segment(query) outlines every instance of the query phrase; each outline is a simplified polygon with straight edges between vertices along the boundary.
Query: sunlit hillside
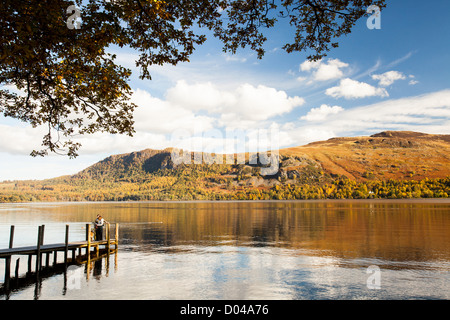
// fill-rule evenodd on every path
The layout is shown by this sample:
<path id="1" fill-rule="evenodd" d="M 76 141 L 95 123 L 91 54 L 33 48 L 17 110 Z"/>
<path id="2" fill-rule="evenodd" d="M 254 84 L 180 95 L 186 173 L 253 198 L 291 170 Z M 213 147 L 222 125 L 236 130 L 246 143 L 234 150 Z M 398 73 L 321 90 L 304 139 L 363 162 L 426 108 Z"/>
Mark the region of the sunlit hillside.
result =
<path id="1" fill-rule="evenodd" d="M 245 154 L 241 163 L 238 155 L 232 155 L 235 162 L 226 161 L 228 155 L 219 155 L 187 153 L 191 164 L 173 162 L 172 149 L 158 150 L 149 149 L 122 155 L 113 155 L 74 175 L 39 181 L 9 181 L 0 184 L 0 202 L 37 201 L 106 201 L 145 200 L 267 200 L 371 198 L 447 198 L 450 193 L 450 135 L 434 135 L 412 132 L 391 132 L 387 131 L 369 137 L 335 138 L 302 146 L 279 150 L 275 171 L 270 174 L 263 174 L 269 165 L 262 165 L 257 154 Z M 223 164 L 211 163 L 212 157 L 221 157 Z M 202 159 L 199 164 L 195 164 L 194 159 Z"/>

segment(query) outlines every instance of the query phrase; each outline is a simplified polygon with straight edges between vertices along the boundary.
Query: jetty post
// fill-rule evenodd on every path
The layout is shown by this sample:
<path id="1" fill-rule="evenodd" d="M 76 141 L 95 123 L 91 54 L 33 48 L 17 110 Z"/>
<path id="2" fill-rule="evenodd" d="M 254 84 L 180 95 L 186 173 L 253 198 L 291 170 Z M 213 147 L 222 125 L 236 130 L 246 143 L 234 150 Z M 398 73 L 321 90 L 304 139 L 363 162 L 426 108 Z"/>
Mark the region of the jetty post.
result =
<path id="1" fill-rule="evenodd" d="M 20 259 L 19 257 L 16 261 L 15 272 L 15 277 L 17 283 L 19 280 L 19 267 Z"/>
<path id="2" fill-rule="evenodd" d="M 87 244 L 87 257 L 89 261 L 90 259 L 90 249 L 91 245 L 90 228 L 90 224 L 86 224 L 86 236 L 87 240 L 86 238 Z"/>
<path id="3" fill-rule="evenodd" d="M 5 259 L 5 278 L 4 276 L 5 284 L 6 288 L 9 289 L 10 274 L 11 262 L 11 256 L 10 256 Z M 9 248 L 10 250 L 13 246 L 14 232 L 15 228 L 13 224 L 10 228 L 10 233 Z"/>
<path id="4" fill-rule="evenodd" d="M 117 222 L 115 225 L 115 246 L 117 247 L 115 247 L 117 250 L 119 238 L 118 235 L 119 229 L 119 225 Z"/>
<path id="5" fill-rule="evenodd" d="M 35 266 L 36 275 L 38 274 L 41 268 L 41 247 L 43 244 L 44 235 L 45 225 L 42 225 L 38 227 L 38 234 L 36 254 L 36 268 Z"/>
<path id="6" fill-rule="evenodd" d="M 13 246 L 14 234 L 15 226 L 13 225 L 11 225 L 10 230 L 10 235 L 9 248 L 12 248 Z"/>
<path id="7" fill-rule="evenodd" d="M 108 256 L 110 252 L 110 224 L 108 221 L 106 231 L 107 248 Z"/>
<path id="8" fill-rule="evenodd" d="M 69 225 L 66 225 L 65 232 L 65 243 L 64 254 L 64 258 L 65 268 L 67 268 L 68 260 L 68 254 L 69 236 Z"/>

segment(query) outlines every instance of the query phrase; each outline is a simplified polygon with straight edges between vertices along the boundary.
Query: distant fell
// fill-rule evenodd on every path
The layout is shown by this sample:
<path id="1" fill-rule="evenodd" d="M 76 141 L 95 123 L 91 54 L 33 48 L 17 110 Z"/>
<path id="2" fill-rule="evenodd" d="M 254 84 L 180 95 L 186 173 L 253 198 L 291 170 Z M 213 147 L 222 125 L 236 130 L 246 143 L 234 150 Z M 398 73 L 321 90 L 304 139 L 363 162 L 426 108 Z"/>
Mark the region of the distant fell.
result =
<path id="1" fill-rule="evenodd" d="M 216 155 L 186 151 L 185 156 L 192 161 L 182 163 L 173 160 L 171 148 L 160 150 L 147 149 L 126 154 L 112 155 L 74 175 L 39 181 L 17 181 L 0 183 L 0 202 L 41 201 L 100 201 L 149 200 L 294 200 L 309 199 L 436 198 L 448 198 L 450 194 L 450 135 L 440 135 L 406 131 L 385 131 L 370 136 L 356 137 L 340 137 L 315 142 L 302 146 L 281 149 L 270 152 L 279 155 L 276 159 L 276 170 L 269 175 L 264 173 L 268 164 L 261 161 L 260 154 L 249 153 L 236 155 Z M 215 157 L 222 158 L 223 164 L 201 161 Z"/>
<path id="2" fill-rule="evenodd" d="M 288 178 L 293 176 L 300 177 L 307 171 L 313 169 L 332 175 L 342 175 L 358 181 L 364 181 L 368 179 L 415 179 L 445 177 L 450 176 L 450 135 L 435 135 L 417 132 L 405 131 L 385 131 L 366 137 L 348 137 L 332 138 L 328 140 L 315 142 L 302 146 L 287 148 L 279 150 L 279 170 L 273 178 L 283 177 Z M 150 149 L 124 154 L 110 156 L 77 174 L 73 178 L 122 178 L 150 174 L 160 170 L 172 170 L 177 167 L 172 160 L 171 156 L 172 148 L 161 150 L 154 150 Z M 249 154 L 245 154 L 245 165 L 254 170 L 255 165 L 249 165 Z"/>
<path id="3" fill-rule="evenodd" d="M 407 131 L 385 131 L 366 137 L 352 137 L 334 138 L 324 141 L 314 142 L 304 146 L 284 149 L 279 152 L 286 157 L 307 156 L 316 163 L 327 173 L 344 175 L 357 181 L 371 179 L 416 179 L 446 177 L 450 175 L 450 135 L 438 135 Z"/>

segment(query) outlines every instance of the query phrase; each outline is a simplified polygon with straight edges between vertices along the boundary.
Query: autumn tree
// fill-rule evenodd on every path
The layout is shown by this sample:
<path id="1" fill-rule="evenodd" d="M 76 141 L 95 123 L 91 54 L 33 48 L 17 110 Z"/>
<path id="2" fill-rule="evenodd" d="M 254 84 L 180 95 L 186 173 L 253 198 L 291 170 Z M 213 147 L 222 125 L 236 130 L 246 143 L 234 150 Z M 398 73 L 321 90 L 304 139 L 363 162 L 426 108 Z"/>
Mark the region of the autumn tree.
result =
<path id="1" fill-rule="evenodd" d="M 49 152 L 63 153 L 76 158 L 80 144 L 73 141 L 73 136 L 101 132 L 133 135 L 133 112 L 136 107 L 130 100 L 132 92 L 128 82 L 132 71 L 117 64 L 114 55 L 108 52 L 109 47 L 114 46 L 132 48 L 140 54 L 136 62 L 142 79 L 150 79 L 149 66 L 154 65 L 175 64 L 188 61 L 195 48 L 207 41 L 203 30 L 208 30 L 223 42 L 223 51 L 234 53 L 240 48 L 249 47 L 257 52 L 259 59 L 264 55 L 265 30 L 276 26 L 281 19 L 287 19 L 295 31 L 295 35 L 291 42 L 284 45 L 286 52 L 312 51 L 309 59 L 321 59 L 332 48 L 338 46 L 336 39 L 351 32 L 353 26 L 361 17 L 365 16 L 370 5 L 384 6 L 385 0 L 140 0 L 19 0 L 1 0 L 0 8 L 0 111 L 4 116 L 15 118 L 30 124 L 34 127 L 45 126 L 48 132 L 43 138 L 42 149 L 33 151 L 31 155 L 45 155 Z"/>

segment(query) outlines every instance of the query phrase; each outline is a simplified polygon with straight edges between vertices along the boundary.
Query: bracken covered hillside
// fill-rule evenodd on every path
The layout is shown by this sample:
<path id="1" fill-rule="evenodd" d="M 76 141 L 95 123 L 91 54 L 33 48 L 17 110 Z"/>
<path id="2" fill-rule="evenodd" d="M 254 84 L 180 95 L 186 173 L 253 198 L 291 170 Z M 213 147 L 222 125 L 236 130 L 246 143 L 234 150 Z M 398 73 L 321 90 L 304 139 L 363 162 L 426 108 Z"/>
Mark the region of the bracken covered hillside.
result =
<path id="1" fill-rule="evenodd" d="M 110 156 L 75 175 L 40 181 L 13 181 L 0 184 L 0 202 L 33 201 L 175 200 L 235 200 L 280 199 L 402 198 L 447 197 L 450 193 L 450 135 L 435 135 L 413 132 L 396 132 L 386 131 L 369 137 L 335 138 L 302 146 L 279 150 L 277 169 L 270 175 L 261 174 L 264 166 L 260 162 L 248 161 L 255 158 L 255 154 L 244 154 L 245 163 L 238 163 L 236 154 L 234 165 L 226 160 L 226 155 L 221 155 L 224 164 L 184 164 L 175 164 L 171 156 L 172 149 L 158 150 L 149 149 L 133 153 Z M 198 156 L 206 158 L 213 155 L 188 153 L 192 160 Z"/>
<path id="2" fill-rule="evenodd" d="M 401 132 L 387 131 L 367 137 L 345 138 L 335 138 L 325 141 L 315 142 L 305 146 L 285 149 L 279 152 L 286 157 L 294 157 L 307 158 L 313 161 L 327 173 L 343 175 L 361 182 L 370 179 L 411 179 L 440 178 L 450 176 L 450 135 L 432 135 L 414 132 Z M 293 169 L 288 167 L 287 171 Z"/>

